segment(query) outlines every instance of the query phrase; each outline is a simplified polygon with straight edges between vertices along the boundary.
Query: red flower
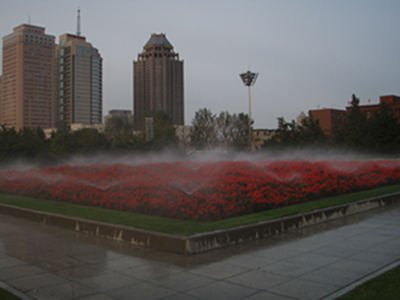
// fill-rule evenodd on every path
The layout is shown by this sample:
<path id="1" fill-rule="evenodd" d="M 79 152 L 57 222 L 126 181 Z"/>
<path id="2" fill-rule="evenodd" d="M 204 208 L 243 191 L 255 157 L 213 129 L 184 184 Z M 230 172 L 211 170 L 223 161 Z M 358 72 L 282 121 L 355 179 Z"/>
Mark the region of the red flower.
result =
<path id="1" fill-rule="evenodd" d="M 0 192 L 73 203 L 175 218 L 199 220 L 217 220 L 306 201 L 316 200 L 327 197 L 400 182 L 400 164 L 396 161 L 323 161 L 319 162 L 301 161 L 262 161 L 214 162 L 205 162 L 201 163 L 189 162 L 159 163 L 132 166 L 126 164 L 78 166 L 66 166 L 54 167 L 38 170 L 0 172 Z"/>

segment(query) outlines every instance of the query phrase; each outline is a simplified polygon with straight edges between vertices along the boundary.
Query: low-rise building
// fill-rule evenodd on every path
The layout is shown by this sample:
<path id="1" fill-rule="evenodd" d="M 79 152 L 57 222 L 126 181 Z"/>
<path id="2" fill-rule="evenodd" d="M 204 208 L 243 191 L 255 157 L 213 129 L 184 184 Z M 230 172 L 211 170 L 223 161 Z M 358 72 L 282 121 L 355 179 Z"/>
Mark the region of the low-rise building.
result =
<path id="1" fill-rule="evenodd" d="M 252 131 L 252 137 L 255 149 L 261 149 L 265 142 L 269 140 L 276 134 L 276 130 L 274 129 L 255 129 L 253 130 Z"/>
<path id="2" fill-rule="evenodd" d="M 386 95 L 384 96 L 380 96 L 380 100 L 378 104 L 374 104 L 362 105 L 359 106 L 360 111 L 369 119 L 373 116 L 375 112 L 379 110 L 382 103 L 384 103 L 390 105 L 392 109 L 395 116 L 399 118 L 400 118 L 400 97 L 395 95 Z M 348 114 L 351 111 L 352 107 L 350 106 L 349 106 L 345 108 Z"/>
<path id="3" fill-rule="evenodd" d="M 332 129 L 335 124 L 339 126 L 345 123 L 348 115 L 352 111 L 352 106 L 347 106 L 345 110 L 327 108 L 314 110 L 309 110 L 309 117 L 319 121 L 319 125 L 326 135 L 329 136 L 332 134 Z M 380 109 L 382 102 L 390 105 L 392 109 L 395 116 L 400 118 L 400 97 L 395 95 L 386 95 L 384 96 L 380 96 L 380 100 L 378 104 L 359 105 L 360 110 L 369 120 L 374 114 L 374 113 Z"/>
<path id="4" fill-rule="evenodd" d="M 319 122 L 319 124 L 324 133 L 329 137 L 332 133 L 332 129 L 334 125 L 335 124 L 339 126 L 341 126 L 346 121 L 347 117 L 347 111 L 345 110 L 334 109 L 328 108 L 324 108 L 322 109 L 314 110 L 310 110 L 309 113 L 309 118 L 320 121 Z"/>
<path id="5" fill-rule="evenodd" d="M 115 110 L 110 110 L 108 115 L 104 116 L 104 124 L 107 124 L 107 121 L 112 118 L 120 118 L 123 122 L 124 124 L 128 124 L 131 128 L 133 125 L 133 119 L 132 110 L 127 110 L 113 109 Z"/>
<path id="6" fill-rule="evenodd" d="M 99 133 L 103 133 L 105 128 L 104 124 L 100 124 L 88 125 L 78 124 L 74 123 L 73 125 L 72 123 L 69 129 L 72 131 L 78 131 L 82 129 L 87 128 L 96 129 Z M 59 128 L 49 128 L 43 130 L 45 134 L 46 138 L 46 139 L 51 138 L 52 134 L 56 133 L 58 129 Z"/>

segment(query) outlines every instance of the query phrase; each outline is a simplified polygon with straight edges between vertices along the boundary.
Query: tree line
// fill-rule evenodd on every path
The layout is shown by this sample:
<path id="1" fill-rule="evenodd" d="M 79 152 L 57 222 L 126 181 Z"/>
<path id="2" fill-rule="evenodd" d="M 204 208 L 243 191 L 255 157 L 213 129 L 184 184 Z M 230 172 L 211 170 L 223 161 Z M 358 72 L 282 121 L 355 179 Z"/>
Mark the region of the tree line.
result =
<path id="1" fill-rule="evenodd" d="M 381 103 L 378 110 L 369 118 L 362 112 L 359 105 L 361 100 L 352 94 L 351 106 L 344 124 L 334 123 L 330 136 L 326 135 L 322 130 L 318 121 L 308 117 L 303 120 L 301 124 L 297 124 L 295 121 L 287 122 L 282 118 L 278 118 L 278 127 L 276 131 L 276 135 L 264 145 L 264 149 L 285 148 L 289 147 L 294 148 L 326 147 L 380 154 L 394 154 L 400 150 L 400 127 L 399 118 L 395 116 L 392 106 L 387 103 Z"/>
<path id="2" fill-rule="evenodd" d="M 124 122 L 121 118 L 113 117 L 106 121 L 104 132 L 100 132 L 93 128 L 85 128 L 75 131 L 64 129 L 59 129 L 47 138 L 42 128 L 31 129 L 25 128 L 17 131 L 4 125 L 0 126 L 0 164 L 20 158 L 51 164 L 56 163 L 61 159 L 67 159 L 75 155 L 91 156 L 97 154 L 115 154 L 140 153 L 163 150 L 167 148 L 178 154 L 184 155 L 189 150 L 205 150 L 217 147 L 231 147 L 237 150 L 244 150 L 248 142 L 248 116 L 244 114 L 231 114 L 227 112 L 221 112 L 218 116 L 205 108 L 197 111 L 192 122 L 193 129 L 189 138 L 190 142 L 180 141 L 176 135 L 176 129 L 167 113 L 160 111 L 147 115 L 153 118 L 153 138 L 147 141 L 145 132 L 134 132 L 132 126 Z"/>
<path id="3" fill-rule="evenodd" d="M 111 118 L 106 122 L 104 132 L 100 133 L 96 129 L 86 128 L 76 131 L 60 129 L 52 133 L 51 138 L 46 138 L 44 132 L 41 128 L 31 129 L 25 128 L 18 131 L 3 125 L 0 129 L 0 162 L 5 162 L 20 158 L 50 162 L 74 155 L 91 155 L 99 153 L 110 153 L 114 154 L 155 151 L 171 148 L 180 153 L 198 150 L 202 151 L 217 148 L 233 149 L 237 151 L 249 151 L 248 144 L 249 120 L 248 115 L 243 113 L 231 114 L 227 111 L 216 114 L 206 108 L 196 111 L 192 123 L 192 129 L 189 142 L 183 143 L 179 141 L 176 135 L 176 130 L 168 114 L 162 111 L 150 114 L 154 120 L 154 135 L 151 140 L 147 140 L 144 132 L 134 134 L 131 127 L 118 118 Z M 331 135 L 327 136 L 322 130 L 318 121 L 307 117 L 299 124 L 294 121 L 286 122 L 282 117 L 278 119 L 278 127 L 274 136 L 262 146 L 262 150 L 271 150 L 290 148 L 320 148 L 327 147 L 379 153 L 396 153 L 400 148 L 400 131 L 399 118 L 395 116 L 392 108 L 389 104 L 381 103 L 380 109 L 373 114 L 371 118 L 367 118 L 361 111 L 359 106 L 360 100 L 353 94 L 350 111 L 344 124 L 334 124 Z"/>
<path id="4" fill-rule="evenodd" d="M 158 112 L 151 115 L 154 117 L 154 136 L 152 140 L 147 141 L 144 133 L 134 134 L 131 127 L 118 118 L 112 118 L 106 122 L 104 132 L 100 132 L 96 129 L 92 128 L 84 128 L 76 131 L 72 131 L 67 129 L 59 129 L 51 134 L 50 138 L 46 138 L 44 131 L 40 128 L 33 129 L 25 128 L 18 131 L 12 128 L 2 125 L 0 129 L 0 164 L 21 158 L 45 164 L 55 164 L 61 160 L 77 155 L 90 156 L 102 153 L 117 154 L 123 154 L 137 152 L 157 151 L 169 146 L 179 152 L 178 141 L 175 135 L 175 128 L 167 114 L 163 112 Z"/>

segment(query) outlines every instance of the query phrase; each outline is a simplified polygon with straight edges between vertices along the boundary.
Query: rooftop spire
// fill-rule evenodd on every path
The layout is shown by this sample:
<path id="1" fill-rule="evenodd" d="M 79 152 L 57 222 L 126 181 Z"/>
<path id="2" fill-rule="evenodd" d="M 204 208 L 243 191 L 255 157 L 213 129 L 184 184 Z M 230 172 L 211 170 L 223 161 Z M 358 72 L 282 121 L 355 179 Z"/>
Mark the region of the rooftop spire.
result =
<path id="1" fill-rule="evenodd" d="M 78 6 L 77 17 L 77 36 L 80 36 L 81 34 L 81 20 L 80 13 L 80 9 Z"/>

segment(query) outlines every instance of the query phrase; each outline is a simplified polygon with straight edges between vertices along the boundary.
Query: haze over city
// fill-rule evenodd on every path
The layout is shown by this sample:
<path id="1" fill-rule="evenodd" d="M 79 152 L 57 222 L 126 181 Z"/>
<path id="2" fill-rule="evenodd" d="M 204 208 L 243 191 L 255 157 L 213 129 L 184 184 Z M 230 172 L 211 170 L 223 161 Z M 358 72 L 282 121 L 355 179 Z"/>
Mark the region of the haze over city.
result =
<path id="1" fill-rule="evenodd" d="M 238 75 L 249 69 L 260 74 L 252 90 L 252 116 L 255 121 L 254 128 L 277 128 L 277 117 L 283 117 L 288 121 L 296 118 L 303 110 L 307 115 L 308 109 L 327 108 L 344 109 L 355 93 L 361 100 L 361 104 L 378 103 L 380 95 L 399 94 L 400 61 L 397 54 L 400 44 L 397 21 L 400 10 L 400 1 L 369 1 L 224 1 L 153 1 L 92 0 L 67 2 L 46 0 L 30 1 L 22 0 L 10 1 L 0 0 L 0 36 L 4 37 L 12 32 L 13 28 L 24 23 L 45 27 L 47 34 L 55 35 L 57 42 L 60 34 L 77 32 L 77 8 L 81 9 L 81 31 L 83 36 L 99 50 L 103 58 L 103 115 L 112 109 L 133 109 L 133 62 L 153 33 L 164 33 L 184 63 L 185 99 L 185 123 L 190 124 L 196 110 L 206 107 L 215 113 L 226 111 L 233 113 L 248 112 L 247 91 Z"/>

